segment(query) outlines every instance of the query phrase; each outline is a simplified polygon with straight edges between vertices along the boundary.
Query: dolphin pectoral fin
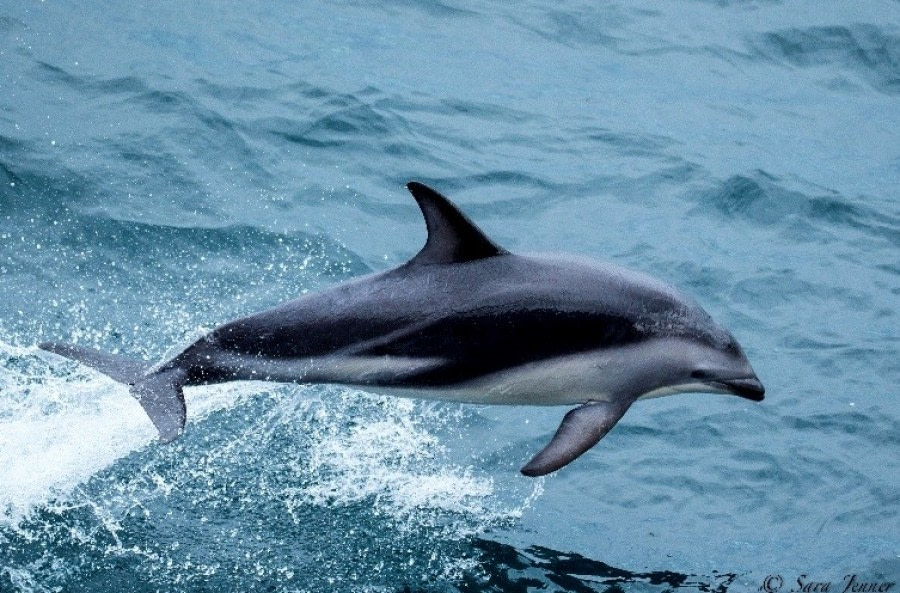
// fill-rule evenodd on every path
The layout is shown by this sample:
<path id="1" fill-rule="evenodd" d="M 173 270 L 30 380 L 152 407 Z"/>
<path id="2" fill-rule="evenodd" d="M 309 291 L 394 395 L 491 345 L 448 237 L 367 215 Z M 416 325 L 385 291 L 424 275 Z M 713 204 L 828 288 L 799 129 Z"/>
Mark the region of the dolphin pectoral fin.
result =
<path id="1" fill-rule="evenodd" d="M 131 393 L 139 402 L 159 432 L 160 443 L 168 443 L 178 437 L 184 429 L 186 418 L 186 408 L 182 386 L 187 374 L 184 370 L 177 368 L 170 368 L 151 374 L 135 384 L 131 389 Z"/>
<path id="2" fill-rule="evenodd" d="M 531 477 L 542 476 L 557 470 L 568 464 L 592 447 L 610 431 L 630 407 L 631 402 L 589 402 L 567 413 L 549 444 L 535 456 L 520 470 L 522 474 Z"/>

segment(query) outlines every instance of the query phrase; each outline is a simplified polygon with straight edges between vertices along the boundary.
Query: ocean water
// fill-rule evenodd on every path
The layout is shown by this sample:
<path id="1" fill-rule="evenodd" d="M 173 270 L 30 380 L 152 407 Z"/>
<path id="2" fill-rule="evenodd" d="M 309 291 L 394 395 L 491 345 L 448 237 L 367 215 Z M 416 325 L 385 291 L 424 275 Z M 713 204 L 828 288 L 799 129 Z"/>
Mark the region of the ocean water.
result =
<path id="1" fill-rule="evenodd" d="M 895 0 L 847 2 L 793 1 L 478 2 L 474 1 L 142 3 L 3 0 L 0 4 L 0 591 L 716 591 L 778 591 L 769 575 L 781 576 L 784 592 L 815 580 L 842 592 L 845 574 L 880 583 L 900 581 L 900 6 Z M 569 252 L 619 263 L 663 278 L 693 296 L 739 339 L 768 390 L 762 404 L 708 393 L 642 401 L 598 446 L 559 473 L 533 481 L 517 471 L 549 439 L 565 408 L 488 407 L 401 400 L 341 387 L 240 383 L 188 389 L 188 431 L 171 446 L 156 445 L 153 427 L 125 388 L 82 366 L 40 352 L 34 344 L 54 338 L 158 360 L 207 328 L 313 290 L 404 262 L 424 243 L 424 222 L 403 185 L 410 178 L 430 183 L 451 197 L 503 246 L 518 252 Z"/>

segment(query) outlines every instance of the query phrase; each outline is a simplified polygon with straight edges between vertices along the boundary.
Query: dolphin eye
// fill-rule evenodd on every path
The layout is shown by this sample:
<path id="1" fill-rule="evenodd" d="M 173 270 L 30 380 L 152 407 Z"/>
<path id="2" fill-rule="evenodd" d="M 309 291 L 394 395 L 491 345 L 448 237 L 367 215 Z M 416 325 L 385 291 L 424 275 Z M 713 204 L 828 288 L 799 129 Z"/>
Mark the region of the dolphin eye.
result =
<path id="1" fill-rule="evenodd" d="M 701 380 L 710 378 L 713 375 L 708 371 L 698 369 L 691 372 L 691 378 L 695 379 L 699 379 Z"/>

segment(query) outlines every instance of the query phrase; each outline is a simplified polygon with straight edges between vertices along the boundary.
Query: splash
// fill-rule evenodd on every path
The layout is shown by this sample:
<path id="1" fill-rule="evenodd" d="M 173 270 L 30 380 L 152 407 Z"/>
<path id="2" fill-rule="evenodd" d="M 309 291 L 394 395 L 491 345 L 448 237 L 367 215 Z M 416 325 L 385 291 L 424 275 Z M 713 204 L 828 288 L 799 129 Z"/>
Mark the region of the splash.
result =
<path id="1" fill-rule="evenodd" d="M 518 505 L 508 508 L 499 507 L 493 478 L 479 474 L 470 466 L 461 466 L 448 461 L 446 447 L 430 432 L 435 426 L 462 421 L 460 416 L 435 408 L 428 409 L 413 400 L 396 399 L 348 390 L 336 389 L 338 404 L 347 414 L 343 417 L 356 419 L 342 425 L 324 416 L 330 412 L 324 408 L 317 409 L 319 429 L 312 437 L 315 442 L 309 449 L 308 470 L 317 479 L 301 488 L 288 491 L 289 509 L 298 504 L 309 504 L 326 507 L 351 505 L 370 500 L 375 512 L 391 517 L 399 529 L 409 530 L 444 524 L 446 536 L 463 537 L 482 532 L 490 526 L 519 516 L 523 507 Z M 539 482 L 535 486 L 539 491 L 543 482 Z"/>
<path id="2" fill-rule="evenodd" d="M 154 431 L 136 401 L 128 395 L 127 388 L 71 362 L 57 360 L 32 348 L 20 348 L 0 343 L 0 476 L 0 525 L 12 527 L 20 523 L 35 507 L 69 495 L 76 486 L 130 452 L 152 441 Z"/>
<path id="3" fill-rule="evenodd" d="M 437 434 L 466 423 L 467 413 L 338 387 L 238 383 L 187 389 L 188 430 L 173 446 L 156 446 L 154 429 L 126 388 L 80 365 L 33 348 L 0 345 L 0 500 L 2 505 L 0 581 L 22 590 L 64 589 L 77 580 L 101 578 L 115 567 L 127 566 L 141 582 L 188 589 L 201 582 L 255 589 L 277 582 L 334 590 L 454 581 L 478 571 L 480 552 L 471 546 L 472 537 L 512 524 L 541 492 L 541 480 L 507 490 L 472 465 L 456 462 Z"/>
<path id="4" fill-rule="evenodd" d="M 0 527 L 15 527 L 28 517 L 30 512 L 54 501 L 67 500 L 78 486 L 124 457 L 155 442 L 156 431 L 136 400 L 129 395 L 128 388 L 78 363 L 48 354 L 34 347 L 22 348 L 0 342 L 0 487 Z M 188 422 L 198 422 L 212 413 L 233 405 L 245 395 L 247 391 L 226 387 L 218 390 L 195 390 L 189 406 Z"/>

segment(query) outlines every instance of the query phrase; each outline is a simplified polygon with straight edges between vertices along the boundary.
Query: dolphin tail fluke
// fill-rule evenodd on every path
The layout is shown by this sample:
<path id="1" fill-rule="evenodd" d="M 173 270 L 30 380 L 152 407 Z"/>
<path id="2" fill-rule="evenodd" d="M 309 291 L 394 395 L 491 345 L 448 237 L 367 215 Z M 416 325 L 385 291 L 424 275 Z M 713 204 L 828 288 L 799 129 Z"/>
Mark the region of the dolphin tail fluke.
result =
<path id="1" fill-rule="evenodd" d="M 140 360 L 124 356 L 105 353 L 95 349 L 63 343 L 47 342 L 38 345 L 42 349 L 78 361 L 108 376 L 117 381 L 131 386 L 130 392 L 139 402 L 159 432 L 161 441 L 165 443 L 173 440 L 182 433 L 185 424 L 186 410 L 182 387 L 187 375 L 185 370 L 175 367 L 170 367 L 151 372 L 151 365 Z"/>
<path id="2" fill-rule="evenodd" d="M 105 353 L 95 349 L 70 344 L 55 342 L 45 342 L 39 344 L 39 348 L 80 362 L 106 375 L 119 382 L 129 385 L 133 385 L 150 369 L 151 365 L 143 361 L 125 356 Z"/>
<path id="3" fill-rule="evenodd" d="M 186 407 L 182 387 L 187 375 L 186 370 L 176 367 L 164 368 L 145 377 L 131 387 L 131 393 L 139 402 L 159 432 L 161 443 L 169 443 L 176 438 L 183 432 L 186 420 Z"/>
<path id="4" fill-rule="evenodd" d="M 627 402 L 590 402 L 567 413 L 550 443 L 536 455 L 520 470 L 522 474 L 531 477 L 542 476 L 562 468 L 592 447 L 610 431 L 630 407 L 631 401 Z"/>

